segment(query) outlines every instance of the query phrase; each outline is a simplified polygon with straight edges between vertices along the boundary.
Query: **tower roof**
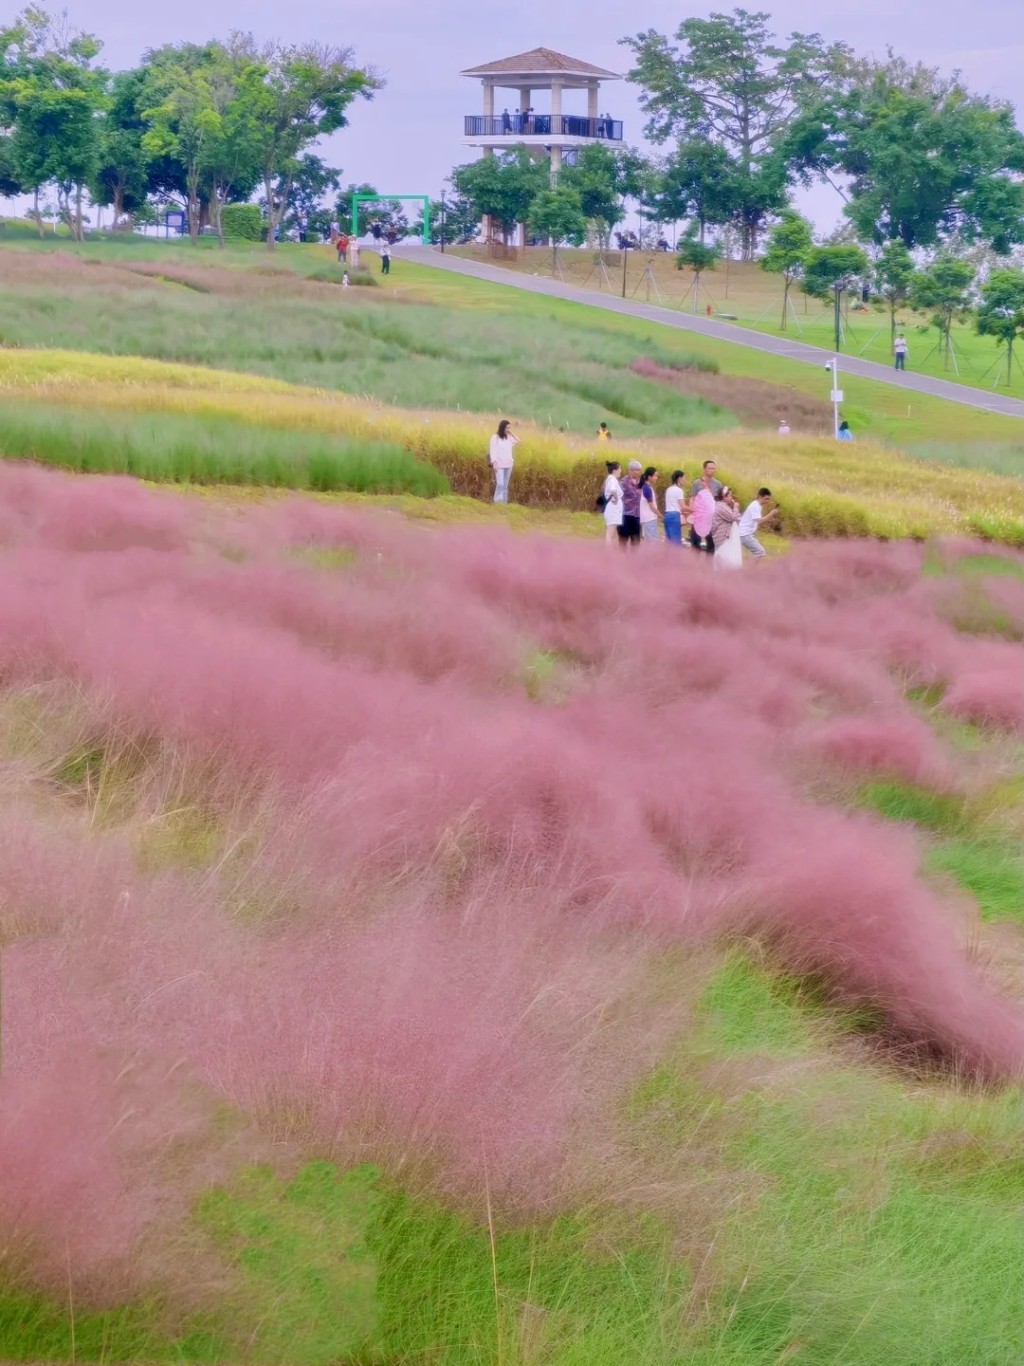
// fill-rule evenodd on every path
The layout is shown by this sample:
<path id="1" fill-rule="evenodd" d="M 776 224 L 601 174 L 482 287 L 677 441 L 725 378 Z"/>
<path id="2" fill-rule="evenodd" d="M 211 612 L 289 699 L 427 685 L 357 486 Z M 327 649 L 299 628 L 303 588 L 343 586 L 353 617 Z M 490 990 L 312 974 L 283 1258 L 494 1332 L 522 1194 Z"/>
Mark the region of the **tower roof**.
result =
<path id="1" fill-rule="evenodd" d="M 545 47 L 538 47 L 527 52 L 500 59 L 464 70 L 460 74 L 469 77 L 499 76 L 506 77 L 542 76 L 548 78 L 557 76 L 607 80 L 622 79 L 618 74 Z"/>

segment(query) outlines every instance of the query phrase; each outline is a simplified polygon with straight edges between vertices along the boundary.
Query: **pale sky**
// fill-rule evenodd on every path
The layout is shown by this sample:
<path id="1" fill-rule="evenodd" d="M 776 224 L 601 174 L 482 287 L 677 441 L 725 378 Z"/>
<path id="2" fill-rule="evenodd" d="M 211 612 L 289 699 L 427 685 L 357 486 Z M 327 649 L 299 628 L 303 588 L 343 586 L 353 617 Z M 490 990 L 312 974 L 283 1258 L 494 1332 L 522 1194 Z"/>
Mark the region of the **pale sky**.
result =
<path id="1" fill-rule="evenodd" d="M 328 42 L 352 47 L 358 60 L 377 67 L 388 83 L 370 104 L 359 101 L 353 108 L 349 127 L 324 144 L 323 156 L 343 170 L 343 183 L 368 180 L 383 192 L 438 194 L 450 167 L 478 155 L 461 143 L 463 114 L 481 112 L 480 83 L 458 76 L 461 69 L 544 45 L 625 75 L 631 54 L 616 41 L 626 34 L 650 28 L 671 34 L 684 17 L 733 8 L 730 0 L 698 8 L 654 0 L 625 5 L 614 0 L 507 0 L 499 4 L 486 0 L 371 0 L 348 6 L 312 0 L 289 7 L 274 0 L 168 0 L 158 5 L 129 4 L 126 0 L 62 0 L 74 25 L 94 32 L 105 42 L 104 61 L 115 68 L 135 64 L 144 49 L 168 42 L 226 37 L 233 28 L 252 30 L 258 38 Z M 1017 0 L 833 0 L 828 6 L 804 0 L 781 0 L 770 8 L 776 32 L 819 31 L 828 40 L 846 40 L 860 52 L 883 56 L 886 47 L 945 69 L 960 68 L 972 89 L 1015 100 L 1024 109 L 1024 6 Z M 601 110 L 624 120 L 627 143 L 644 144 L 635 87 L 623 81 L 602 87 Z M 803 206 L 823 229 L 839 218 L 842 206 L 833 190 L 815 191 Z"/>

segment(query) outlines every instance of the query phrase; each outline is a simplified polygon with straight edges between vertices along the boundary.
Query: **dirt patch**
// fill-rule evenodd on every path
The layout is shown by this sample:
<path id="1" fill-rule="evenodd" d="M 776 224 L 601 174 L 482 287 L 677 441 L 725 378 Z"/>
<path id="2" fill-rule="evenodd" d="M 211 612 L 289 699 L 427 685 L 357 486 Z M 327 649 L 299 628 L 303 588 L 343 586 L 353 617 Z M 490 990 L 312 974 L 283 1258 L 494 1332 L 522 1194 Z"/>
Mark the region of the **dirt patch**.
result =
<path id="1" fill-rule="evenodd" d="M 629 366 L 633 372 L 669 385 L 687 396 L 703 398 L 735 413 L 745 426 L 776 429 L 782 417 L 786 417 L 793 432 L 804 435 L 827 435 L 831 433 L 833 420 L 831 404 L 818 400 L 793 387 L 774 384 L 766 381 L 705 371 L 685 366 L 666 366 L 641 356 Z"/>

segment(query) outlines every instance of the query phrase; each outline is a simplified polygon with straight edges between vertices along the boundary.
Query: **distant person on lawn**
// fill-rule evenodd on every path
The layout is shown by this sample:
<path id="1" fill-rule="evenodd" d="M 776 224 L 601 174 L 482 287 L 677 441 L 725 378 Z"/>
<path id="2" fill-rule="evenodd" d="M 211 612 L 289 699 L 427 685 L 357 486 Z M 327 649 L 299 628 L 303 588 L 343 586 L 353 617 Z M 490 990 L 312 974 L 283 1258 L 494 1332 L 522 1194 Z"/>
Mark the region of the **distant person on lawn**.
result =
<path id="1" fill-rule="evenodd" d="M 498 503 L 508 503 L 508 491 L 514 460 L 514 450 L 520 440 L 511 432 L 509 420 L 504 419 L 499 422 L 496 434 L 490 438 L 489 451 L 489 463 L 495 475 L 495 489 L 493 502 Z"/>
<path id="2" fill-rule="evenodd" d="M 390 247 L 385 240 L 381 245 L 380 250 L 381 272 L 384 275 L 389 275 L 390 271 L 391 258 Z"/>
<path id="3" fill-rule="evenodd" d="M 629 464 L 626 478 L 621 482 L 623 510 L 622 521 L 618 529 L 620 543 L 623 549 L 639 545 L 641 538 L 640 508 L 643 497 L 640 484 L 642 467 L 639 461 L 633 459 Z"/>
<path id="4" fill-rule="evenodd" d="M 744 511 L 739 524 L 739 532 L 741 545 L 756 561 L 765 556 L 766 552 L 758 540 L 757 535 L 760 526 L 777 516 L 779 510 L 777 506 L 769 512 L 764 511 L 771 499 L 771 491 L 763 486 L 758 492 L 757 498 L 752 501 Z"/>
<path id="5" fill-rule="evenodd" d="M 905 371 L 907 358 L 909 350 L 907 342 L 902 331 L 899 331 L 896 336 L 893 343 L 893 350 L 896 370 Z"/>
<path id="6" fill-rule="evenodd" d="M 606 423 L 602 422 L 599 426 L 597 437 L 599 441 L 611 441 L 611 433 Z"/>
<path id="7" fill-rule="evenodd" d="M 778 428 L 778 434 L 781 436 L 787 436 L 790 434 L 791 430 L 786 417 L 781 417 Z"/>
<path id="8" fill-rule="evenodd" d="M 622 469 L 620 462 L 607 461 L 606 465 L 607 473 L 602 492 L 604 502 L 603 511 L 605 526 L 605 544 L 609 545 L 618 541 L 618 531 L 622 524 L 623 510 L 622 489 L 621 485 Z"/>
<path id="9" fill-rule="evenodd" d="M 339 263 L 342 264 L 346 263 L 349 244 L 349 239 L 347 235 L 342 234 L 337 237 L 336 246 Z"/>
<path id="10" fill-rule="evenodd" d="M 848 422 L 844 420 L 840 424 L 837 435 L 837 439 L 841 441 L 850 442 L 854 441 L 854 436 Z"/>
<path id="11" fill-rule="evenodd" d="M 351 238 L 349 247 L 350 253 L 350 263 L 353 270 L 358 269 L 360 260 L 360 247 L 357 239 Z"/>

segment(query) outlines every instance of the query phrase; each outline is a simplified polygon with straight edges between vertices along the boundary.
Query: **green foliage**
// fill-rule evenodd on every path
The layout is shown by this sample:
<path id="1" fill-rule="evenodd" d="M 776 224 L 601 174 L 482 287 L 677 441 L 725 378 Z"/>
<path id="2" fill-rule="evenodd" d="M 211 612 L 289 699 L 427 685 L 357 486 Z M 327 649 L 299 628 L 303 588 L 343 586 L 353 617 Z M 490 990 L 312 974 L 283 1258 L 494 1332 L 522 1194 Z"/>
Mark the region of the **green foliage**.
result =
<path id="1" fill-rule="evenodd" d="M 707 1018 L 710 1035 L 722 1050 L 730 1053 L 751 1051 L 785 1056 L 805 1050 L 811 1043 L 804 990 L 798 979 L 766 972 L 755 967 L 745 955 L 735 952 L 713 977 L 700 998 L 698 1009 Z"/>
<path id="2" fill-rule="evenodd" d="M 740 192 L 735 164 L 726 148 L 706 137 L 700 136 L 682 139 L 672 154 L 662 162 L 652 180 L 644 202 L 649 215 L 663 223 L 692 217 L 702 240 L 706 226 L 720 226 L 730 222 L 740 205 Z"/>
<path id="3" fill-rule="evenodd" d="M 487 216 L 499 223 L 507 236 L 517 224 L 528 222 L 535 198 L 550 186 L 548 162 L 533 159 L 525 146 L 512 151 L 485 157 L 454 169 L 450 179 L 456 191 L 473 205 L 479 217 Z"/>
<path id="4" fill-rule="evenodd" d="M 826 46 L 818 35 L 792 34 L 787 45 L 779 44 L 769 30 L 770 15 L 737 9 L 731 14 L 716 13 L 707 18 L 688 18 L 678 26 L 674 43 L 652 29 L 622 41 L 632 52 L 636 63 L 627 78 L 642 88 L 640 104 L 648 118 L 646 132 L 658 144 L 673 136 L 683 142 L 698 139 L 719 144 L 728 154 L 735 197 L 732 219 L 742 234 L 745 258 L 751 258 L 765 218 L 785 205 L 786 171 L 776 152 L 782 135 L 800 107 L 821 84 L 835 80 L 848 64 L 849 52 L 842 44 Z"/>
<path id="5" fill-rule="evenodd" d="M 911 299 L 916 276 L 916 268 L 907 246 L 900 240 L 885 242 L 874 264 L 873 279 L 876 291 L 886 302 L 889 312 L 891 337 L 895 337 L 897 312 L 907 305 Z"/>
<path id="6" fill-rule="evenodd" d="M 986 240 L 1000 253 L 1024 239 L 1024 191 L 1018 177 L 1024 165 L 1024 140 L 1015 126 L 1011 104 L 970 94 L 957 77 L 944 78 L 935 70 L 890 55 L 884 62 L 856 62 L 841 85 L 825 85 L 791 130 L 786 147 L 787 160 L 805 175 L 849 177 L 851 199 L 845 210 L 862 241 L 900 240 L 909 248 L 934 246 L 955 233 L 969 241 Z"/>
<path id="7" fill-rule="evenodd" d="M 916 825 L 936 833 L 953 834 L 962 829 L 965 821 L 963 798 L 953 795 L 894 781 L 869 784 L 858 796 L 861 804 L 896 822 Z"/>
<path id="8" fill-rule="evenodd" d="M 855 245 L 836 245 L 811 248 L 806 257 L 802 289 L 811 297 L 828 300 L 837 288 L 845 289 L 867 273 L 868 265 L 867 257 L 861 248 Z"/>
<path id="9" fill-rule="evenodd" d="M 607 241 L 610 231 L 623 216 L 623 197 L 640 195 L 647 167 L 646 161 L 636 152 L 615 152 L 599 143 L 579 149 L 575 164 L 564 165 L 559 175 L 558 187 L 573 190 L 578 196 L 584 217 L 595 223 L 603 241 Z"/>
<path id="10" fill-rule="evenodd" d="M 46 464 L 88 473 L 122 473 L 156 481 L 178 483 L 260 485 L 321 491 L 406 492 L 429 497 L 449 491 L 444 476 L 395 444 L 268 429 L 220 418 L 203 418 L 166 414 L 118 414 L 3 403 L 0 431 L 0 455 L 9 458 L 30 458 Z"/>
<path id="11" fill-rule="evenodd" d="M 552 188 L 541 190 L 534 199 L 529 212 L 529 225 L 532 233 L 551 239 L 554 249 L 553 257 L 557 261 L 557 247 L 560 242 L 567 242 L 575 246 L 581 245 L 586 238 L 587 224 L 579 195 L 576 190 L 560 184 Z"/>
<path id="12" fill-rule="evenodd" d="M 1018 847 L 999 847 L 988 842 L 963 840 L 944 844 L 930 852 L 927 865 L 930 869 L 951 875 L 959 885 L 976 899 L 982 919 L 988 921 L 1009 919 L 1024 922 L 1024 863 Z"/>
<path id="13" fill-rule="evenodd" d="M 721 249 L 716 245 L 703 243 L 693 237 L 687 237 L 680 242 L 676 254 L 676 263 L 678 270 L 689 268 L 697 277 L 706 270 L 713 270 L 721 255 Z"/>
<path id="14" fill-rule="evenodd" d="M 222 225 L 225 238 L 257 242 L 261 241 L 263 233 L 263 216 L 258 206 L 250 203 L 225 205 L 222 215 Z"/>
<path id="15" fill-rule="evenodd" d="M 938 328 L 947 366 L 951 347 L 951 330 L 954 319 L 970 306 L 970 291 L 974 280 L 975 270 L 969 263 L 944 253 L 927 267 L 918 271 L 912 285 L 911 302 L 915 309 L 932 313 L 932 325 Z"/>
<path id="16" fill-rule="evenodd" d="M 787 330 L 790 291 L 792 284 L 804 270 L 813 247 L 813 241 L 811 224 L 795 211 L 787 210 L 780 214 L 778 223 L 770 231 L 766 252 L 759 262 L 763 270 L 781 275 L 784 282 L 784 290 L 780 329 Z"/>
<path id="17" fill-rule="evenodd" d="M 995 336 L 998 345 L 1005 345 L 1007 353 L 1007 383 L 1011 380 L 1015 342 L 1024 334 L 1024 271 L 1017 269 L 1001 269 L 992 272 L 982 288 L 982 298 L 976 314 L 976 327 L 980 335 Z"/>

